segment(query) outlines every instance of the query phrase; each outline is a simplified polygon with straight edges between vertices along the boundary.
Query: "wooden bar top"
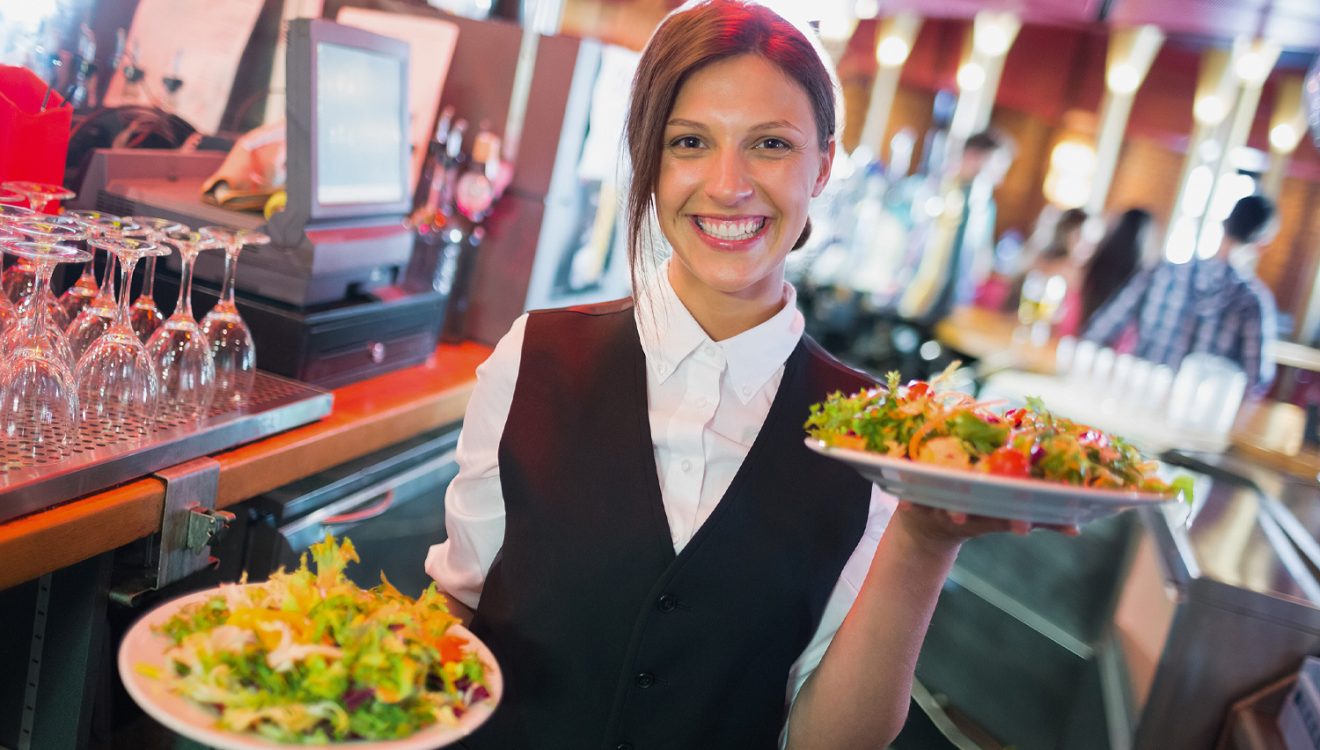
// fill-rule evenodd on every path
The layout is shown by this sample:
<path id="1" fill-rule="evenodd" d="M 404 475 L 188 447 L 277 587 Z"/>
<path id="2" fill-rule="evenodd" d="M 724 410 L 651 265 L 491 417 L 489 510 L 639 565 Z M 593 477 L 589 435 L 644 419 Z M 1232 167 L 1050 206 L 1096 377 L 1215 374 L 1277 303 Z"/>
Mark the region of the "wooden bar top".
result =
<path id="1" fill-rule="evenodd" d="M 475 368 L 489 356 L 490 348 L 478 344 L 440 345 L 430 361 L 336 389 L 332 413 L 319 421 L 213 455 L 220 465 L 217 506 L 222 508 L 461 419 L 475 381 Z M 36 513 L 0 525 L 0 590 L 135 541 L 159 530 L 164 500 L 164 483 L 153 477 L 146 477 Z"/>

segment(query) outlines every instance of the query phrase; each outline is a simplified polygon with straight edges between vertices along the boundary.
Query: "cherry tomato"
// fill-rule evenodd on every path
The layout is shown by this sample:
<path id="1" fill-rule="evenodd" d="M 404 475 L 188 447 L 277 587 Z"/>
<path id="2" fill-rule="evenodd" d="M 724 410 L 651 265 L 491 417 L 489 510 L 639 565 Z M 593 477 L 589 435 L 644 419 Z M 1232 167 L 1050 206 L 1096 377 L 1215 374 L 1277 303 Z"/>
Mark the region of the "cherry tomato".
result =
<path id="1" fill-rule="evenodd" d="M 440 638 L 437 644 L 440 653 L 440 657 L 443 662 L 456 662 L 461 661 L 464 657 L 464 652 L 463 647 L 467 644 L 467 640 L 458 636 L 446 635 Z"/>
<path id="2" fill-rule="evenodd" d="M 1020 477 L 1030 476 L 1030 463 L 1027 457 L 1022 453 L 1009 447 L 1001 447 L 990 454 L 982 461 L 988 473 L 1001 476 Z"/>
<path id="3" fill-rule="evenodd" d="M 1004 418 L 1015 427 L 1020 427 L 1027 416 L 1026 410 L 1021 408 L 1008 409 L 1004 414 Z"/>
<path id="4" fill-rule="evenodd" d="M 918 380 L 913 380 L 908 383 L 906 387 L 906 396 L 908 400 L 917 400 L 927 398 L 931 395 L 931 390 L 930 385 L 926 382 Z"/>

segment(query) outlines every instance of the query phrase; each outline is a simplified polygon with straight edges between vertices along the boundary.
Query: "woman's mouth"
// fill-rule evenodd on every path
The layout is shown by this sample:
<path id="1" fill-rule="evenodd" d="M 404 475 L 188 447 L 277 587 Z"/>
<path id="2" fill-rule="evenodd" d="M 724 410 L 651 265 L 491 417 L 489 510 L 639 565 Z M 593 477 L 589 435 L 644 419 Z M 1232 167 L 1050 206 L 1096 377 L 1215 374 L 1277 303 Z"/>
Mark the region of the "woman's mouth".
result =
<path id="1" fill-rule="evenodd" d="M 748 216 L 729 219 L 722 219 L 711 216 L 693 216 L 693 221 L 699 231 L 712 239 L 724 242 L 741 242 L 755 238 L 765 229 L 766 221 L 765 216 Z"/>

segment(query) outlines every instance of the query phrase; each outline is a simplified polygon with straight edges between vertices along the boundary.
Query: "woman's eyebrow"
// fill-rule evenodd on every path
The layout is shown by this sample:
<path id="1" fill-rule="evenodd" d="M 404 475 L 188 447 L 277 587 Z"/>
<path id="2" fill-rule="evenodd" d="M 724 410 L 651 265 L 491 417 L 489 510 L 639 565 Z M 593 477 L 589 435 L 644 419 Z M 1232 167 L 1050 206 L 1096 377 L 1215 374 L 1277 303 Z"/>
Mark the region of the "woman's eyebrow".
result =
<path id="1" fill-rule="evenodd" d="M 756 124 L 749 129 L 755 131 L 782 129 L 790 129 L 799 133 L 803 132 L 801 128 L 786 120 L 774 120 Z M 667 121 L 667 126 L 674 127 L 688 128 L 698 130 L 704 130 L 708 127 L 702 123 L 690 120 L 679 118 L 674 118 Z"/>

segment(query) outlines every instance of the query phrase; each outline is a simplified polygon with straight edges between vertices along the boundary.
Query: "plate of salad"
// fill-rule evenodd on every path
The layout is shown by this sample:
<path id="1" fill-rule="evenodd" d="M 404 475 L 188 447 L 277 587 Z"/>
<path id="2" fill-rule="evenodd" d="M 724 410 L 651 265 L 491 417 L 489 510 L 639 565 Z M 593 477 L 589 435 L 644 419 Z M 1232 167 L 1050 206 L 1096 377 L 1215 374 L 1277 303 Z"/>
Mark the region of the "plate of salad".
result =
<path id="1" fill-rule="evenodd" d="M 964 393 L 937 390 L 938 382 L 912 381 L 902 385 L 898 373 L 890 373 L 885 384 L 850 395 L 836 393 L 813 407 L 806 424 L 808 448 L 844 462 L 887 491 L 906 500 L 951 511 L 1046 524 L 1067 525 L 1080 524 L 1127 509 L 1191 498 L 1192 480 L 1184 475 L 1167 482 L 1157 474 L 1158 463 L 1147 459 L 1130 442 L 1052 413 L 1036 398 L 1027 399 L 1026 406 L 1000 412 L 995 404 L 981 403 Z"/>
<path id="2" fill-rule="evenodd" d="M 305 554 L 298 570 L 273 574 L 268 582 L 232 584 L 190 594 L 159 606 L 130 627 L 118 654 L 119 673 L 129 694 L 149 715 L 173 731 L 211 747 L 232 750 L 302 747 L 350 747 L 356 750 L 426 750 L 457 742 L 493 714 L 502 693 L 502 675 L 492 653 L 448 612 L 446 600 L 432 585 L 415 600 L 401 593 L 383 578 L 380 585 L 365 591 L 344 576 L 344 567 L 358 558 L 350 540 L 337 542 L 330 536 L 311 547 L 312 569 Z"/>

